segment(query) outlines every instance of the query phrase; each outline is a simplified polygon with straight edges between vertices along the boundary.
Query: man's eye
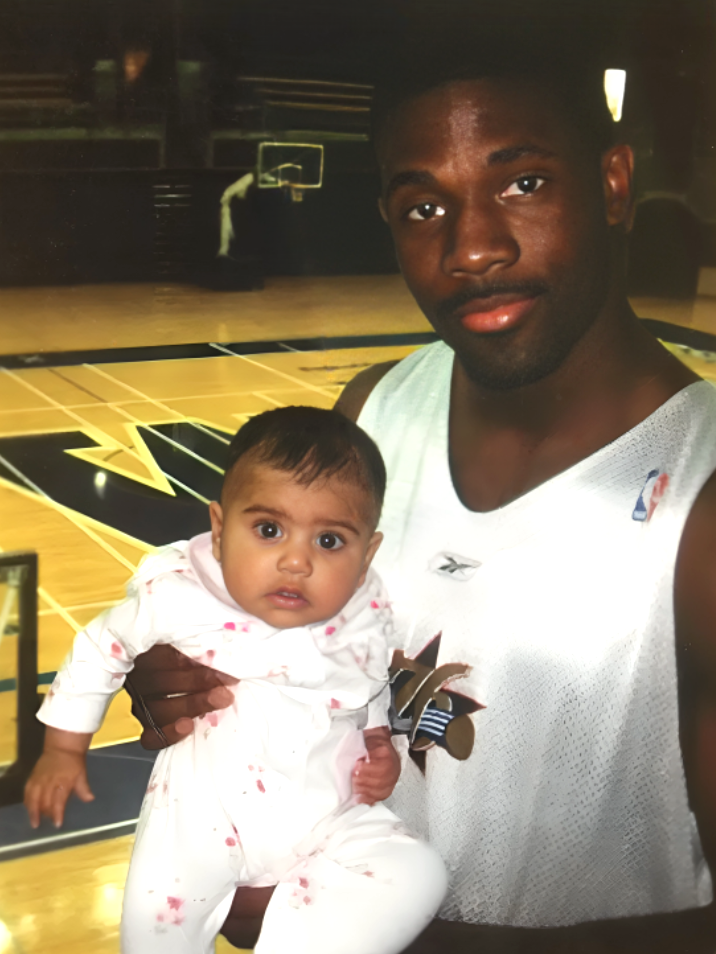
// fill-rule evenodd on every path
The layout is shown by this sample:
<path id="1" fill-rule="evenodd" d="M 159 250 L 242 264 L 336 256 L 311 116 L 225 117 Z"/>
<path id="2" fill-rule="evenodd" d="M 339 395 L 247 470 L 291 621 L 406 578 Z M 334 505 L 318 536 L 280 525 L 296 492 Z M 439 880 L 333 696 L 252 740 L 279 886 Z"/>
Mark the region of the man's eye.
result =
<path id="1" fill-rule="evenodd" d="M 337 550 L 343 547 L 345 543 L 334 533 L 326 532 L 319 535 L 316 541 L 319 547 L 325 550 Z"/>
<path id="2" fill-rule="evenodd" d="M 424 221 L 437 216 L 441 216 L 445 215 L 445 209 L 432 203 L 422 203 L 410 209 L 407 218 L 414 221 Z"/>
<path id="3" fill-rule="evenodd" d="M 539 189 L 544 183 L 545 179 L 535 175 L 525 176 L 519 178 L 508 187 L 502 194 L 503 197 L 508 196 L 513 196 L 528 195 L 533 193 Z"/>
<path id="4" fill-rule="evenodd" d="M 258 524 L 256 528 L 259 534 L 263 539 L 270 540 L 278 539 L 282 536 L 282 532 L 280 528 L 277 524 L 270 522 L 263 522 L 265 523 Z"/>

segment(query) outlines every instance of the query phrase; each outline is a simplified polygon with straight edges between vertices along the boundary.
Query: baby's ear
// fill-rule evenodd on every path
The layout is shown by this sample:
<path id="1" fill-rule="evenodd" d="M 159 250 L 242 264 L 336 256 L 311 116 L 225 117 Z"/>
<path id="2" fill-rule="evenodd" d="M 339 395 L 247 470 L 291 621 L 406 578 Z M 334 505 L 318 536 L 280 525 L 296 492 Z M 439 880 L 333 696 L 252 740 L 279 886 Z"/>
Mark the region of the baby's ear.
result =
<path id="1" fill-rule="evenodd" d="M 221 558 L 221 539 L 223 524 L 223 513 L 221 505 L 218 502 L 214 501 L 209 504 L 209 511 L 211 523 L 212 545 L 212 552 L 216 560 L 220 562 Z"/>
<path id="2" fill-rule="evenodd" d="M 368 570 L 377 551 L 383 539 L 383 532 L 376 531 L 373 535 L 370 540 L 364 557 L 362 569 L 358 585 L 362 586 L 365 580 Z"/>

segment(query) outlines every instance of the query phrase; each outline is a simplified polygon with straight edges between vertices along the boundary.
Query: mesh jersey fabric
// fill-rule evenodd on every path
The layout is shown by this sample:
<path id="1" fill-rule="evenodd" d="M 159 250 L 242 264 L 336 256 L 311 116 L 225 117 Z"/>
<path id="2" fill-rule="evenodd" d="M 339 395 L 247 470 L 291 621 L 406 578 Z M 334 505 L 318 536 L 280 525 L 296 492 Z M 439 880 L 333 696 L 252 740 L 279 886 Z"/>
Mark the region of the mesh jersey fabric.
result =
<path id="1" fill-rule="evenodd" d="M 391 370 L 373 390 L 358 421 L 378 443 L 387 463 L 388 487 L 381 525 L 385 538 L 376 560 L 390 593 L 402 647 L 412 657 L 440 633 L 439 663 L 466 662 L 473 668 L 453 688 L 486 706 L 472 716 L 477 734 L 471 756 L 460 763 L 438 746 L 428 751 L 425 778 L 407 758 L 390 807 L 439 850 L 448 868 L 451 886 L 440 916 L 452 920 L 531 927 L 684 909 L 711 902 L 711 882 L 687 798 L 678 734 L 673 598 L 674 565 L 685 520 L 701 487 L 716 468 L 716 388 L 704 381 L 688 386 L 632 430 L 583 461 L 506 506 L 484 514 L 467 510 L 456 495 L 448 463 L 448 418 L 453 352 L 440 342 L 416 352 Z M 468 569 L 451 574 L 455 563 Z"/>

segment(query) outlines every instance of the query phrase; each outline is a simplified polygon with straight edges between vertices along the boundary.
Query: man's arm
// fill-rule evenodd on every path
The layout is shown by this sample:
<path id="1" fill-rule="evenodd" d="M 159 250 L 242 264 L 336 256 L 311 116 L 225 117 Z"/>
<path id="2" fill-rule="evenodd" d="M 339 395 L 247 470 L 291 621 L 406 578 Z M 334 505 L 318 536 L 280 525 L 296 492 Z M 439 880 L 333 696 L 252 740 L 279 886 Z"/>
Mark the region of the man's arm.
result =
<path id="1" fill-rule="evenodd" d="M 697 821 L 704 852 L 716 880 L 716 475 L 714 473 L 701 491 L 686 523 L 680 546 L 675 579 L 675 610 L 679 679 L 681 744 L 690 802 Z"/>

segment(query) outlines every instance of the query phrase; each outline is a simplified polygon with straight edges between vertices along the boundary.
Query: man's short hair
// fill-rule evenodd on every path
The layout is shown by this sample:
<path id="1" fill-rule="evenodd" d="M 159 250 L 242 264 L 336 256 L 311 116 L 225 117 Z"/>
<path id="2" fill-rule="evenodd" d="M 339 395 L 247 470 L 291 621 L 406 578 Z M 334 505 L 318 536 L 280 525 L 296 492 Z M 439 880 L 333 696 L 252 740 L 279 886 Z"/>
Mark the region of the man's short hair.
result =
<path id="1" fill-rule="evenodd" d="M 607 105 L 604 87 L 604 70 L 593 50 L 571 48 L 567 50 L 553 42 L 546 41 L 542 35 L 533 38 L 507 34 L 492 34 L 456 39 L 455 35 L 433 37 L 429 44 L 424 36 L 418 41 L 406 42 L 377 79 L 371 113 L 371 138 L 377 151 L 386 123 L 399 107 L 409 100 L 453 82 L 486 79 L 510 79 L 543 85 L 554 92 L 584 149 L 601 154 L 615 142 L 615 125 Z"/>
<path id="2" fill-rule="evenodd" d="M 292 474 L 297 482 L 305 486 L 334 477 L 361 486 L 375 503 L 375 524 L 380 516 L 386 485 L 386 470 L 380 451 L 368 434 L 352 421 L 337 411 L 307 406 L 289 406 L 270 410 L 251 418 L 235 435 L 229 447 L 224 481 L 225 488 L 232 469 L 241 459 L 250 456 L 251 460 Z"/>

